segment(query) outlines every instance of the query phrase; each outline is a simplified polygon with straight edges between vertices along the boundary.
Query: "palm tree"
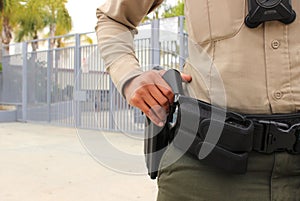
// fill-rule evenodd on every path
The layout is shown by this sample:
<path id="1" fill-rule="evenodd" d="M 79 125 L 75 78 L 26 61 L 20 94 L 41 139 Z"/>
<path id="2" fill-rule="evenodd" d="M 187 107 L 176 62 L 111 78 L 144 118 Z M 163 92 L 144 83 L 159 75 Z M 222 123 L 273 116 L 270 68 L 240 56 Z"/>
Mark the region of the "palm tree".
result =
<path id="1" fill-rule="evenodd" d="M 55 36 L 62 35 L 64 35 L 71 31 L 72 27 L 72 20 L 67 9 L 66 9 L 65 5 L 67 2 L 67 0 L 43 0 L 47 2 L 46 6 L 49 13 L 48 25 L 49 27 L 49 36 L 52 38 Z M 52 49 L 55 45 L 56 40 L 52 39 L 51 42 L 51 47 Z M 59 47 L 61 42 L 59 39 L 57 42 L 57 46 Z"/>
<path id="2" fill-rule="evenodd" d="M 66 9 L 65 5 L 67 2 L 67 0 L 27 0 L 23 7 L 22 15 L 19 16 L 19 29 L 16 35 L 16 41 L 20 42 L 24 40 L 34 40 L 38 39 L 38 33 L 43 30 L 47 27 L 49 27 L 49 37 L 54 37 L 54 36 L 67 34 L 72 28 L 72 21 L 67 9 Z M 37 42 L 32 42 L 32 48 L 34 52 L 38 47 Z M 51 48 L 55 47 L 56 40 L 52 38 L 51 43 Z"/>
<path id="3" fill-rule="evenodd" d="M 27 0 L 23 5 L 21 9 L 20 15 L 18 15 L 18 18 L 19 28 L 16 33 L 16 42 L 20 42 L 24 40 L 37 40 L 39 31 L 42 31 L 47 25 L 47 20 L 45 19 L 49 18 L 49 14 L 45 8 L 44 4 L 43 6 L 43 1 L 39 0 Z M 32 42 L 32 50 L 35 51 L 38 49 L 38 44 L 36 41 Z"/>
<path id="4" fill-rule="evenodd" d="M 166 18 L 171 17 L 180 16 L 184 15 L 184 1 L 180 0 L 177 0 L 177 4 L 173 6 L 169 6 L 166 4 L 164 4 L 164 12 L 162 13 L 162 17 Z"/>
<path id="5" fill-rule="evenodd" d="M 18 10 L 20 7 L 20 2 L 23 2 L 20 0 L 0 0 L 0 34 L 1 32 L 0 36 L 1 50 L 2 50 L 2 44 L 6 45 L 6 49 L 8 52 L 9 48 L 8 44 L 9 45 L 12 39 L 12 35 L 13 27 L 16 26 L 17 20 L 16 22 L 15 14 L 20 12 L 18 12 Z M 1 51 L 1 54 L 2 56 L 2 52 Z"/>

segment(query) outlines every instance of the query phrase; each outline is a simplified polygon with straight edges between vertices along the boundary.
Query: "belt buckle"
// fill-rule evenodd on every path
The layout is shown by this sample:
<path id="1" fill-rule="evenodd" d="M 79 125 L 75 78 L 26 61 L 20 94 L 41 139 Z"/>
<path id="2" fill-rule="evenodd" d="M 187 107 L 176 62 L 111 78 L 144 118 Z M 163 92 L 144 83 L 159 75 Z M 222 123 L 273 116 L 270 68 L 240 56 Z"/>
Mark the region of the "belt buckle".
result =
<path id="1" fill-rule="evenodd" d="M 265 128 L 263 143 L 263 145 L 259 151 L 259 152 L 266 153 L 272 153 L 276 151 L 287 151 L 291 153 L 298 153 L 298 151 L 294 148 L 296 143 L 299 141 L 299 147 L 300 149 L 300 144 L 299 137 L 297 140 L 296 131 L 300 125 L 295 125 L 290 127 L 289 125 L 284 123 L 272 121 L 268 121 L 262 120 L 258 122 L 262 124 L 263 124 Z"/>

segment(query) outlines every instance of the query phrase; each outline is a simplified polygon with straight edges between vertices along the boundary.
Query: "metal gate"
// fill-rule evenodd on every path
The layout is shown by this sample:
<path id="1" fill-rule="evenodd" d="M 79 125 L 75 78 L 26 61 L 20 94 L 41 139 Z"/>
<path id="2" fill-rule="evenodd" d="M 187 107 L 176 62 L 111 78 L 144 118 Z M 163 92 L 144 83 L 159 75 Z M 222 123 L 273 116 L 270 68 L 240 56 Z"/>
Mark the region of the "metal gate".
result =
<path id="1" fill-rule="evenodd" d="M 139 110 L 128 105 L 121 95 L 118 93 L 105 69 L 104 63 L 98 50 L 97 44 L 90 44 L 86 42 L 85 38 L 92 38 L 96 41 L 95 33 L 82 33 L 20 43 L 9 45 L 9 51 L 3 50 L 3 71 L 0 75 L 0 103 L 16 105 L 18 108 L 18 120 L 25 122 L 29 121 L 49 123 L 62 126 L 75 126 L 79 128 L 97 129 L 111 131 L 124 131 L 134 133 L 143 131 L 144 125 L 144 117 Z M 139 28 L 140 32 L 135 39 L 135 50 L 141 66 L 144 70 L 148 70 L 156 65 L 160 65 L 166 68 L 174 68 L 181 69 L 187 54 L 187 43 L 186 35 L 183 30 L 184 17 L 179 17 L 160 20 L 155 20 L 150 23 L 141 25 Z M 177 30 L 172 32 L 173 37 L 170 37 L 170 32 L 162 29 L 163 24 L 170 26 L 177 27 Z M 53 40 L 63 42 L 64 45 L 59 48 L 51 48 L 51 44 Z M 34 45 L 38 46 L 38 50 L 32 50 Z"/>

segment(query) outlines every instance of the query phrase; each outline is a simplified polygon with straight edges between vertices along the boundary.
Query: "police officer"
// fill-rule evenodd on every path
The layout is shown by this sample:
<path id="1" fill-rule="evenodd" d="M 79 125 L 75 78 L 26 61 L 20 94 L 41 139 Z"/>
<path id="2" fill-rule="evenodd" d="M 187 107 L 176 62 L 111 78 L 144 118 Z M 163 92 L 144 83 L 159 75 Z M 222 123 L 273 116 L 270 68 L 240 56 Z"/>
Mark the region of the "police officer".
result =
<path id="1" fill-rule="evenodd" d="M 249 11 L 248 0 L 193 0 L 185 2 L 186 23 L 188 30 L 190 41 L 205 50 L 213 62 L 214 66 L 222 79 L 226 100 L 226 107 L 236 112 L 252 114 L 296 113 L 300 108 L 300 18 L 289 24 L 285 24 L 277 20 L 269 20 L 251 28 L 245 25 L 245 19 Z M 227 174 L 214 168 L 203 164 L 188 154 L 184 154 L 180 159 L 159 171 L 158 184 L 159 190 L 157 200 L 162 201 L 183 201 L 198 200 L 217 201 L 221 200 L 266 201 L 293 201 L 300 200 L 300 156 L 291 154 L 284 151 L 267 154 L 252 151 L 249 156 L 247 173 L 241 175 Z M 133 36 L 136 32 L 136 28 L 145 15 L 161 4 L 163 0 L 109 0 L 97 10 L 98 23 L 96 28 L 100 50 L 106 64 L 107 69 L 119 91 L 124 95 L 130 104 L 139 108 L 156 124 L 162 126 L 170 104 L 174 98 L 171 89 L 161 77 L 164 72 L 160 71 L 151 71 L 145 72 L 141 70 L 133 49 Z M 213 77 L 211 69 L 212 65 L 191 64 L 187 61 L 182 78 L 188 82 L 188 90 L 193 97 L 211 103 L 211 92 L 214 87 L 205 81 L 196 68 L 204 68 L 205 77 Z M 181 151 L 172 146 L 164 155 L 161 163 L 167 163 L 168 159 Z M 300 4 L 299 0 L 293 0 L 292 4 L 296 13 L 300 13 Z M 281 1 L 255 1 L 259 4 L 277 2 Z"/>

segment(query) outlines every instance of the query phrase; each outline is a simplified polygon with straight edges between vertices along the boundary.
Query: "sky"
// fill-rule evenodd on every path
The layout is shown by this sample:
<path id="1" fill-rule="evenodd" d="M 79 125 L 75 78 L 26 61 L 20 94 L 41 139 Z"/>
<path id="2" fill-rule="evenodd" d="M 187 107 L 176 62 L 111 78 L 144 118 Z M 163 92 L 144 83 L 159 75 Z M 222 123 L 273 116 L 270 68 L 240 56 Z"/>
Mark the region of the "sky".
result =
<path id="1" fill-rule="evenodd" d="M 67 5 L 66 5 L 70 15 L 71 15 L 73 22 L 73 29 L 71 33 L 76 33 L 93 32 L 97 21 L 96 16 L 96 9 L 106 1 L 107 0 L 68 0 L 68 1 Z M 177 2 L 177 0 L 167 0 L 168 3 L 173 4 Z"/>
<path id="2" fill-rule="evenodd" d="M 95 26 L 97 21 L 96 16 L 96 9 L 106 1 L 104 0 L 68 0 L 68 1 L 67 5 L 66 5 L 70 15 L 71 15 L 73 23 L 73 28 L 72 33 L 79 33 L 90 32 L 94 31 Z"/>

